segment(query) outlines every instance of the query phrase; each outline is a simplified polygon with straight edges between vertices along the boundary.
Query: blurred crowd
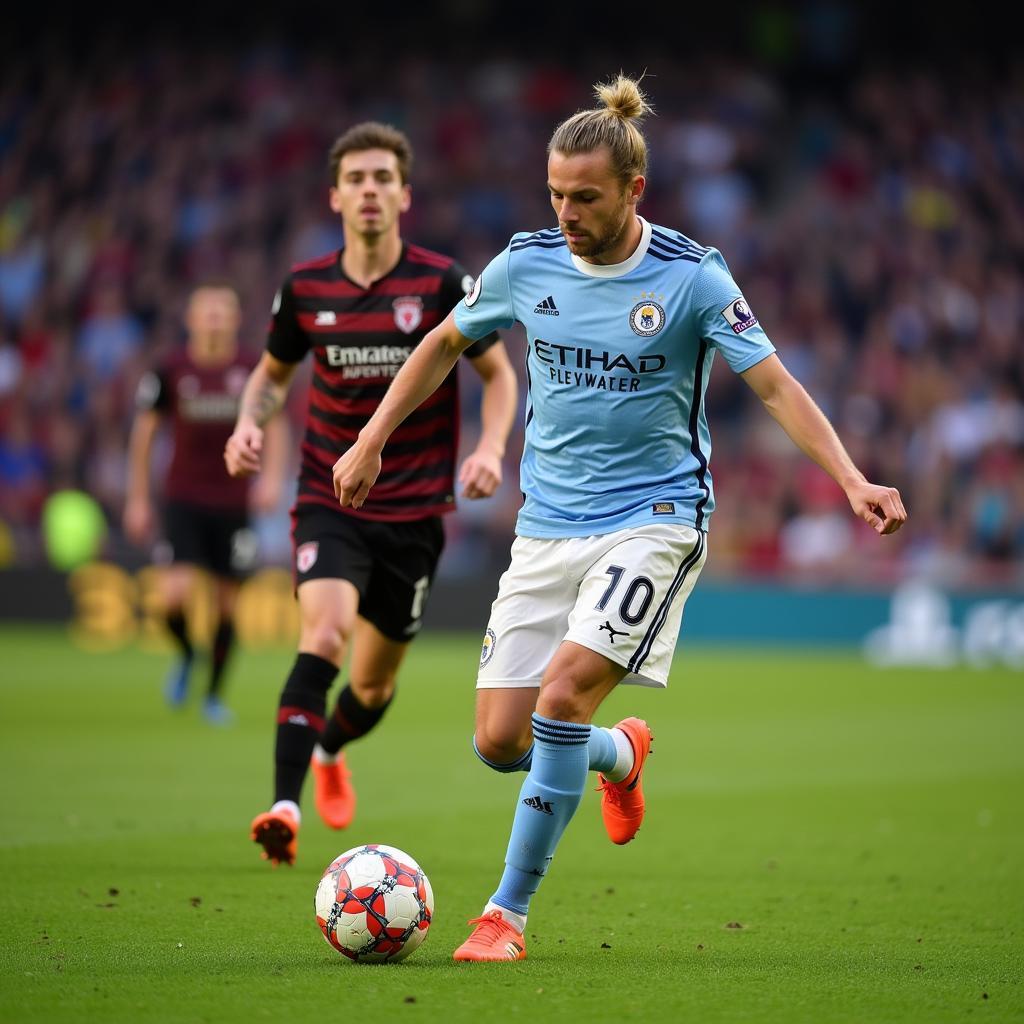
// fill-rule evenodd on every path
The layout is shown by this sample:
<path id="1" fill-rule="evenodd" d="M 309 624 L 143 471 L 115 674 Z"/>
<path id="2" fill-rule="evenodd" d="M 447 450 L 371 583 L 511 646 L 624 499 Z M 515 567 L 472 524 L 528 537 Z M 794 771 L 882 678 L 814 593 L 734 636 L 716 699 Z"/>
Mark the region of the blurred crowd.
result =
<path id="1" fill-rule="evenodd" d="M 863 68 L 829 89 L 808 88 L 739 60 L 717 57 L 685 63 L 649 59 L 646 86 L 658 115 L 646 124 L 652 164 L 642 215 L 720 249 L 783 360 L 823 407 L 868 478 L 900 488 L 912 520 L 898 536 L 881 540 L 850 515 L 841 490 L 789 443 L 744 384 L 719 359 L 708 395 L 717 509 L 711 522 L 709 575 L 860 585 L 924 576 L 957 586 L 1020 584 L 1024 544 L 1024 70 Z M 402 231 L 411 241 L 452 254 L 477 273 L 514 231 L 552 226 L 544 178 L 545 145 L 556 122 L 591 101 L 590 85 L 619 68 L 582 59 L 569 66 L 513 55 L 481 60 L 407 59 L 385 69 L 373 57 L 344 61 L 265 44 L 201 51 L 155 41 L 128 54 L 98 45 L 78 59 L 43 45 L 7 62 L 0 83 L 0 526 L 12 540 L 9 557 L 28 565 L 43 558 L 38 529 L 42 502 L 55 488 L 81 487 L 102 502 L 115 556 L 127 550 L 119 532 L 134 387 L 145 367 L 182 342 L 182 310 L 189 288 L 212 275 L 237 283 L 245 309 L 244 343 L 260 350 L 275 289 L 292 264 L 340 245 L 339 224 L 327 208 L 327 151 L 333 138 L 355 121 L 376 118 L 403 127 L 415 143 L 414 201 Z M 451 520 L 444 572 L 454 576 L 505 563 L 520 495 L 516 486 L 521 422 L 508 452 L 506 481 L 496 501 L 462 504 Z M 287 504 L 260 526 L 268 560 L 288 558 Z M 479 396 L 472 373 L 463 375 L 464 448 L 472 444 L 470 414 Z M 306 392 L 299 379 L 288 411 L 299 432 Z M 506 336 L 515 363 L 523 368 L 524 340 L 517 328 Z"/>

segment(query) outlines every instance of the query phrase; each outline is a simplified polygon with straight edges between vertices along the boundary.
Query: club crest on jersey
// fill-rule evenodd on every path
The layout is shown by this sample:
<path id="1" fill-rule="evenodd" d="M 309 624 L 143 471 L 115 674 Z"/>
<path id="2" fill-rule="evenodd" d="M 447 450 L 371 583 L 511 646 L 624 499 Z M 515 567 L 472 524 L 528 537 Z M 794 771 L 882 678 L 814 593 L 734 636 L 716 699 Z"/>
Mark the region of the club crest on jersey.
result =
<path id="1" fill-rule="evenodd" d="M 242 367 L 231 367 L 225 375 L 225 389 L 227 393 L 233 396 L 240 395 L 248 379 L 248 372 Z"/>
<path id="2" fill-rule="evenodd" d="M 738 334 L 759 323 L 743 298 L 739 297 L 721 311 L 734 333 Z"/>
<path id="3" fill-rule="evenodd" d="M 316 561 L 318 556 L 318 541 L 310 541 L 299 546 L 296 551 L 296 568 L 299 573 L 306 573 L 312 568 Z"/>
<path id="4" fill-rule="evenodd" d="M 464 302 L 467 307 L 471 307 L 477 302 L 482 290 L 482 273 L 472 284 L 465 297 Z"/>
<path id="5" fill-rule="evenodd" d="M 495 633 L 489 627 L 485 633 L 482 645 L 480 660 L 480 668 L 484 667 L 492 658 L 496 641 Z"/>
<path id="6" fill-rule="evenodd" d="M 660 332 L 665 323 L 666 315 L 663 307 L 658 303 L 651 300 L 644 300 L 634 306 L 629 315 L 630 326 L 637 335 L 644 337 L 650 337 Z"/>
<path id="7" fill-rule="evenodd" d="M 393 304 L 395 324 L 403 333 L 410 334 L 421 324 L 423 316 L 423 300 L 417 296 L 408 296 L 395 299 Z"/>

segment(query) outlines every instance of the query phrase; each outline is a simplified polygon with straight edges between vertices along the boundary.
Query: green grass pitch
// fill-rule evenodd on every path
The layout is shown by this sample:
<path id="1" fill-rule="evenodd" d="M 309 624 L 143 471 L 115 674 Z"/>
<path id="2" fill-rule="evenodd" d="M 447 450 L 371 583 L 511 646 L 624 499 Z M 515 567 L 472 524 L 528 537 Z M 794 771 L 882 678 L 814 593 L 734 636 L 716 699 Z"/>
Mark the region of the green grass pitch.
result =
<path id="1" fill-rule="evenodd" d="M 529 959 L 519 964 L 455 965 L 449 958 L 497 881 L 520 779 L 486 772 L 470 751 L 477 636 L 423 636 L 413 647 L 395 704 L 381 728 L 349 753 L 360 797 L 356 822 L 346 833 L 332 834 L 317 819 L 308 789 L 297 867 L 271 871 L 247 837 L 248 820 L 269 803 L 274 706 L 291 653 L 240 652 L 232 667 L 228 692 L 240 721 L 227 731 L 205 726 L 193 705 L 176 714 L 163 707 L 159 690 L 168 657 L 129 650 L 104 655 L 76 652 L 61 632 L 7 628 L 0 633 L 0 773 L 4 792 L 0 853 L 0 1020 L 23 1022 L 581 1021 L 963 1022 L 1024 1020 L 1024 678 L 1008 670 L 878 671 L 847 655 L 680 649 L 668 692 L 623 688 L 601 710 L 604 725 L 632 712 L 649 718 L 657 740 L 645 782 L 649 815 L 636 841 L 618 849 L 603 837 L 597 794 L 588 790 L 535 902 L 527 928 Z M 365 841 L 394 844 L 416 857 L 432 879 L 436 918 L 424 946 L 402 965 L 350 965 L 322 942 L 311 903 L 319 873 L 336 854 Z"/>

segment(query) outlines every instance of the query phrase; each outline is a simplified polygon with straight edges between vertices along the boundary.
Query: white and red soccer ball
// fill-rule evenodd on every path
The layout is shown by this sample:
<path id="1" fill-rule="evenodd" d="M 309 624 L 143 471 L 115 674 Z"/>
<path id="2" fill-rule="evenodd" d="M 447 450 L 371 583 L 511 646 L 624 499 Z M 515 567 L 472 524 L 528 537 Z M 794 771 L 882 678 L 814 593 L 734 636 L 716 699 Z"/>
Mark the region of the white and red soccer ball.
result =
<path id="1" fill-rule="evenodd" d="M 346 851 L 332 861 L 321 877 L 315 896 L 316 919 L 326 941 L 340 953 L 352 960 L 373 963 L 398 961 L 412 953 L 425 939 L 433 913 L 433 895 L 429 881 L 415 860 L 401 850 L 381 844 L 371 844 Z"/>

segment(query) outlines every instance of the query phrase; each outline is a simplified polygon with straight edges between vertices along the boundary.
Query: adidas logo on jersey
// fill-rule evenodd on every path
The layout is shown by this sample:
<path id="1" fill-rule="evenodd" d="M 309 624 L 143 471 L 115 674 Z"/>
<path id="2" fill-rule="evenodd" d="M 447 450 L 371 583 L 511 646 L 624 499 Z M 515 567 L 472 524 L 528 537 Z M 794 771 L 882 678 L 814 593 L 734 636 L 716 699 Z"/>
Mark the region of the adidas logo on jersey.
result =
<path id="1" fill-rule="evenodd" d="M 552 296 L 549 296 L 538 304 L 533 311 L 537 314 L 556 316 L 560 315 L 559 311 L 556 306 Z"/>
<path id="2" fill-rule="evenodd" d="M 331 311 L 318 311 L 315 318 L 315 326 L 334 326 L 337 322 L 337 317 L 335 312 Z"/>

